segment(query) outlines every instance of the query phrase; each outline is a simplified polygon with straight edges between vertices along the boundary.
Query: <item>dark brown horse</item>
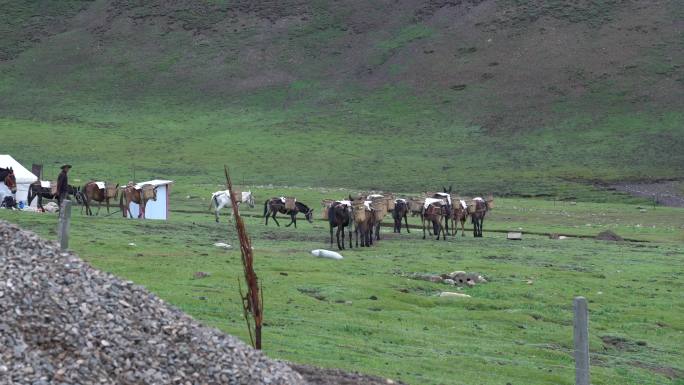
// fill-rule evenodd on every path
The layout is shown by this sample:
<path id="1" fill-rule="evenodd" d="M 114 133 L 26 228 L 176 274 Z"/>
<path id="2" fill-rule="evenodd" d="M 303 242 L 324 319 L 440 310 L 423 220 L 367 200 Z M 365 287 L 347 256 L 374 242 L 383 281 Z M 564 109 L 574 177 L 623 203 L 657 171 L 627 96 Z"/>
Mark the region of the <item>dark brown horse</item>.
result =
<path id="1" fill-rule="evenodd" d="M 269 217 L 272 217 L 278 227 L 279 223 L 276 218 L 276 214 L 279 213 L 290 215 L 291 222 L 285 226 L 288 227 L 293 224 L 296 229 L 296 217 L 299 212 L 302 212 L 309 223 L 312 223 L 313 215 L 313 209 L 298 201 L 294 201 L 294 209 L 288 209 L 282 199 L 278 197 L 274 197 L 264 202 L 264 212 L 263 216 L 266 218 L 265 225 L 267 225 Z"/>
<path id="2" fill-rule="evenodd" d="M 52 187 L 42 187 L 41 181 L 37 181 L 30 184 L 29 187 L 27 201 L 29 206 L 33 200 L 37 198 L 37 207 L 42 210 L 43 210 L 42 200 L 45 199 L 54 200 L 58 201 L 58 195 Z M 74 197 L 78 204 L 83 202 L 83 197 L 79 188 L 75 186 L 69 185 L 68 184 L 67 197 L 68 200 L 70 195 L 74 196 Z M 53 186 L 54 188 L 54 181 Z"/>
<path id="3" fill-rule="evenodd" d="M 138 218 L 145 218 L 145 208 L 148 201 L 151 200 L 156 201 L 157 187 L 147 184 L 142 186 L 141 189 L 136 189 L 134 185 L 130 184 L 121 189 L 120 202 L 120 206 L 124 219 L 130 214 L 130 218 L 133 218 L 129 208 L 131 202 L 135 203 L 139 205 L 139 211 Z"/>
<path id="4" fill-rule="evenodd" d="M 440 239 L 440 233 L 445 241 L 446 237 L 446 231 L 445 227 L 442 223 L 442 221 L 448 214 L 447 205 L 440 202 L 434 202 L 427 205 L 422 212 L 421 216 L 423 227 L 423 239 L 426 239 L 426 227 L 427 223 L 431 223 L 435 234 L 437 235 L 436 240 Z"/>
<path id="5" fill-rule="evenodd" d="M 468 216 L 469 216 L 468 210 L 465 201 L 459 200 L 454 203 L 451 214 L 451 218 L 453 226 L 453 235 L 457 235 L 458 227 L 458 222 L 460 222 L 462 230 L 462 236 L 465 236 L 465 231 L 464 226 Z"/>
<path id="6" fill-rule="evenodd" d="M 7 168 L 0 168 L 0 182 L 4 183 L 9 190 L 10 190 L 12 194 L 16 194 L 17 189 L 16 178 L 12 167 Z"/>
<path id="7" fill-rule="evenodd" d="M 339 250 L 344 250 L 345 237 L 344 228 L 348 227 L 349 248 L 352 248 L 352 230 L 353 217 L 350 199 L 349 201 L 339 201 L 333 202 L 331 206 L 327 208 L 328 212 L 328 219 L 330 227 L 330 245 L 332 248 L 333 242 L 333 228 L 337 227 L 336 236 L 337 244 Z M 340 239 L 340 233 L 341 235 L 341 242 Z"/>
<path id="8" fill-rule="evenodd" d="M 395 206 L 392 212 L 392 216 L 394 220 L 394 233 L 401 233 L 402 221 L 402 217 L 405 222 L 406 228 L 407 233 L 411 233 L 410 232 L 407 220 L 407 216 L 409 212 L 409 205 L 406 199 L 397 199 L 395 202 Z"/>
<path id="9" fill-rule="evenodd" d="M 473 231 L 475 237 L 482 237 L 482 228 L 484 219 L 487 212 L 493 208 L 493 198 L 490 194 L 486 200 L 482 198 L 474 198 L 471 205 L 470 213 L 472 222 L 474 226 Z"/>
<path id="10" fill-rule="evenodd" d="M 107 183 L 105 184 L 105 188 L 100 188 L 96 181 L 90 181 L 84 185 L 82 189 L 83 201 L 87 216 L 88 215 L 93 215 L 90 205 L 91 201 L 99 202 L 97 213 L 94 215 L 98 215 L 101 208 L 102 202 L 106 202 L 107 213 L 111 212 L 109 203 L 110 199 L 115 200 L 118 194 L 118 184 L 114 185 Z"/>

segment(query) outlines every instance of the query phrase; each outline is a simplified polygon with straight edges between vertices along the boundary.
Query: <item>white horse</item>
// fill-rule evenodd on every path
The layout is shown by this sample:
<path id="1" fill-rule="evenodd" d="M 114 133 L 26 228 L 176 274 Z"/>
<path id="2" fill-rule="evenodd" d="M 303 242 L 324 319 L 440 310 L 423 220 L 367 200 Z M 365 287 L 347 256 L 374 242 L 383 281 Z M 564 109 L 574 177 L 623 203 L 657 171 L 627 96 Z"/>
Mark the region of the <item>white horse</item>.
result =
<path id="1" fill-rule="evenodd" d="M 219 222 L 219 212 L 221 208 L 225 207 L 232 208 L 231 200 L 229 194 L 228 189 L 223 191 L 218 191 L 212 194 L 212 196 L 209 208 L 210 209 L 214 207 L 216 222 Z M 241 199 L 239 203 L 247 203 L 251 208 L 255 208 L 255 202 L 254 197 L 251 191 L 241 192 Z M 229 210 L 229 215 L 233 215 L 232 214 Z"/>

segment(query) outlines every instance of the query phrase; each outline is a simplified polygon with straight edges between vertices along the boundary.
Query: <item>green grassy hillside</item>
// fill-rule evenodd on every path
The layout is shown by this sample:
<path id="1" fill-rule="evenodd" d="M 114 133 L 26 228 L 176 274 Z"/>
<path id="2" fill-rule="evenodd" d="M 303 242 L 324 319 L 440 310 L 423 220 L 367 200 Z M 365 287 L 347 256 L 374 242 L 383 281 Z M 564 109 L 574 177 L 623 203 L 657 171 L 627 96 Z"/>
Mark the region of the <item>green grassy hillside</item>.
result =
<path id="1" fill-rule="evenodd" d="M 681 20 L 684 8 L 680 1 L 539 1 L 531 0 L 366 2 L 362 1 L 236 1 L 68 1 L 0 1 L 0 125 L 2 149 L 24 162 L 73 162 L 75 178 L 124 179 L 150 177 L 168 177 L 191 183 L 216 182 L 222 164 L 227 163 L 250 183 L 342 186 L 417 190 L 451 183 L 462 193 L 548 195 L 598 200 L 607 198 L 587 182 L 681 178 L 684 172 L 683 68 Z"/>

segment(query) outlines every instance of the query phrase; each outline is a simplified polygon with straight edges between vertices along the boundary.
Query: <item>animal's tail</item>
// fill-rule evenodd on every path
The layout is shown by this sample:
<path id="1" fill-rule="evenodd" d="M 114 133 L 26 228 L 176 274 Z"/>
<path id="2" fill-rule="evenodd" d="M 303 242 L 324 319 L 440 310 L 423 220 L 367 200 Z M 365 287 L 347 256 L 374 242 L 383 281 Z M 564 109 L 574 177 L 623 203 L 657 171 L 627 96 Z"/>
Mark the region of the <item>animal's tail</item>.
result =
<path id="1" fill-rule="evenodd" d="M 124 218 L 128 217 L 127 216 L 127 213 L 124 207 L 123 201 L 125 193 L 122 189 L 119 199 L 119 203 L 120 209 L 122 213 Z"/>
<path id="2" fill-rule="evenodd" d="M 212 198 L 209 203 L 208 211 L 210 211 L 212 207 L 212 204 L 215 204 L 217 208 L 218 204 L 216 200 L 216 196 L 214 195 L 213 194 Z"/>
<path id="3" fill-rule="evenodd" d="M 34 186 L 35 185 L 31 184 L 29 186 L 27 198 L 27 204 L 30 205 L 34 197 L 33 196 L 33 190 Z"/>
<path id="4" fill-rule="evenodd" d="M 81 197 L 82 205 L 81 209 L 81 213 L 82 213 L 84 208 L 86 209 L 86 214 L 88 215 L 89 206 L 86 195 L 84 191 L 79 191 L 78 193 Z"/>
<path id="5" fill-rule="evenodd" d="M 335 211 L 333 207 L 332 206 L 325 209 L 328 211 L 328 216 L 330 226 L 331 225 L 335 223 L 336 223 L 335 216 Z"/>
<path id="6" fill-rule="evenodd" d="M 266 200 L 264 204 L 264 208 L 263 217 L 266 217 L 268 208 L 268 204 L 269 200 Z"/>

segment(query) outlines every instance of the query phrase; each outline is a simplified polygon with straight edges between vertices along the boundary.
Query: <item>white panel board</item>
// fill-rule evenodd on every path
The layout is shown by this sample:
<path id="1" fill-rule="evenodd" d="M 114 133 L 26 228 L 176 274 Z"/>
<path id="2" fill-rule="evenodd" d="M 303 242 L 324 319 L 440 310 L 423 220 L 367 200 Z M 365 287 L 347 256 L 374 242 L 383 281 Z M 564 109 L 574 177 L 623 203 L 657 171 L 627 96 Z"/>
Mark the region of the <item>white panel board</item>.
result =
<path id="1" fill-rule="evenodd" d="M 157 197 L 156 201 L 149 200 L 147 204 L 145 211 L 145 219 L 152 219 L 167 220 L 167 185 L 161 185 L 157 187 L 157 188 L 156 198 Z"/>

